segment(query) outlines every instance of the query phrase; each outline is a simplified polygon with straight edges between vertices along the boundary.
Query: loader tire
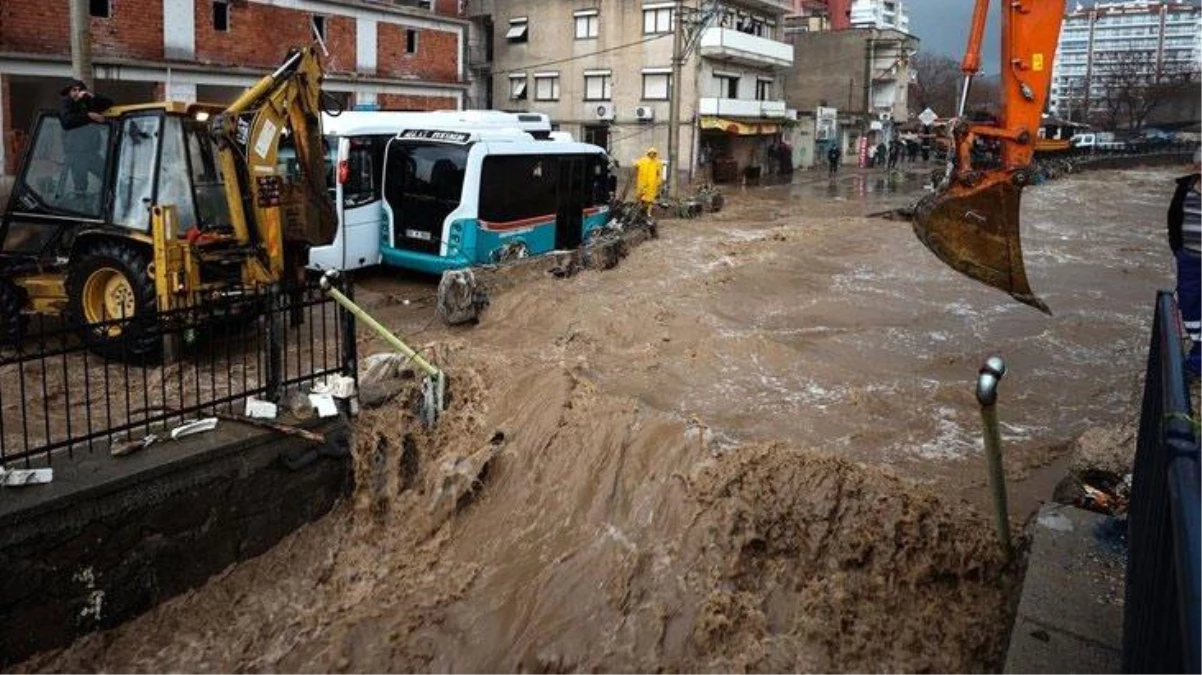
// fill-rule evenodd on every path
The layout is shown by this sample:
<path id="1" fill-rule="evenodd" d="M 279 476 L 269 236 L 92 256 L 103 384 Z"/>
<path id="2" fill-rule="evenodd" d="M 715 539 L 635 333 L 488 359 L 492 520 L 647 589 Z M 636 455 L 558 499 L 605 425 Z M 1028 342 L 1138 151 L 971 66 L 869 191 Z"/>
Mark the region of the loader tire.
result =
<path id="1" fill-rule="evenodd" d="M 22 312 L 26 301 L 24 291 L 9 279 L 0 280 L 0 346 L 12 346 L 20 344 L 23 338 L 28 319 Z"/>
<path id="2" fill-rule="evenodd" d="M 130 361 L 152 361 L 161 358 L 162 341 L 157 329 L 157 303 L 154 283 L 148 272 L 149 254 L 139 249 L 121 242 L 103 241 L 91 245 L 76 253 L 65 281 L 67 300 L 66 317 L 68 324 L 76 328 L 89 348 L 107 358 Z"/>

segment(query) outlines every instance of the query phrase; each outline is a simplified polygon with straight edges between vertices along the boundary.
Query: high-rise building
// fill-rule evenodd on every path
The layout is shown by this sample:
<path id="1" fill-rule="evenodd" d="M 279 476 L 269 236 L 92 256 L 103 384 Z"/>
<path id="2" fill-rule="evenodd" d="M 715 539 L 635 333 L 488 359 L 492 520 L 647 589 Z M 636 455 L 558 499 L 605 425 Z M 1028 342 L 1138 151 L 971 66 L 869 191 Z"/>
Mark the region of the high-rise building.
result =
<path id="1" fill-rule="evenodd" d="M 1064 16 L 1054 67 L 1049 109 L 1055 115 L 1076 121 L 1088 121 L 1105 112 L 1117 88 L 1138 81 L 1142 86 L 1167 80 L 1179 79 L 1197 70 L 1202 50 L 1202 7 L 1197 0 L 1130 0 L 1119 2 L 1100 2 L 1090 7 L 1079 3 Z"/>
<path id="2" fill-rule="evenodd" d="M 852 27 L 861 28 L 891 29 L 909 34 L 909 18 L 905 8 L 903 0 L 854 0 L 850 7 L 849 21 Z"/>

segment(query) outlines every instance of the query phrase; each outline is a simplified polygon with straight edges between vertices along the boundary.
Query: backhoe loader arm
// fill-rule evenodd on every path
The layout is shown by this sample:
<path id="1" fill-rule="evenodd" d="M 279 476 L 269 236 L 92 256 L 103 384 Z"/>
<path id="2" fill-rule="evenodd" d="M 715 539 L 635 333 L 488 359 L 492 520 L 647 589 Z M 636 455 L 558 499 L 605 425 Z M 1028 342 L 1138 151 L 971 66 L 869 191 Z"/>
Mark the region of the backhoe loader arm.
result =
<path id="1" fill-rule="evenodd" d="M 302 268 L 307 261 L 296 256 L 308 247 L 329 244 L 336 233 L 336 215 L 327 195 L 321 121 L 321 86 L 324 73 L 315 47 L 292 50 L 282 66 L 249 89 L 212 121 L 212 132 L 219 142 L 219 155 L 234 234 L 239 242 L 259 246 L 263 254 L 256 263 L 248 266 L 246 283 L 272 283 Z M 296 172 L 288 177 L 278 164 L 280 145 L 286 134 L 295 150 Z"/>
<path id="2" fill-rule="evenodd" d="M 957 117 L 950 126 L 954 145 L 947 173 L 935 193 L 919 202 L 914 213 L 914 230 L 920 240 L 948 265 L 974 279 L 1007 292 L 1017 300 L 1050 314 L 1048 306 L 1031 292 L 1023 261 L 1019 233 L 1019 209 L 1022 189 L 1030 180 L 1034 147 L 1050 85 L 1052 66 L 1064 8 L 1064 0 L 1001 0 L 1001 79 L 998 124 L 970 124 L 962 117 L 972 80 L 979 67 L 979 52 L 990 0 L 976 0 L 966 54 L 961 66 L 965 77 Z M 978 139 L 995 139 L 1000 145 L 1000 166 L 980 169 L 972 165 L 972 149 Z"/>

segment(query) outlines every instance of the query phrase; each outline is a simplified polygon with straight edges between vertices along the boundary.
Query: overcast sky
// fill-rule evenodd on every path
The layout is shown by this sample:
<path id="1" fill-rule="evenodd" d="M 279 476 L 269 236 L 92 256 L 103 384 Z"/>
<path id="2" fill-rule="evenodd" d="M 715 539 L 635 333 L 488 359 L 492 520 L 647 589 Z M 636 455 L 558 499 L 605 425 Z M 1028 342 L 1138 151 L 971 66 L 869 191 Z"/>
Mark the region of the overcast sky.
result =
<path id="1" fill-rule="evenodd" d="M 945 55 L 959 61 L 964 53 L 974 4 L 973 0 L 909 0 L 905 3 L 910 19 L 911 32 L 921 39 L 920 52 Z M 982 47 L 982 72 L 990 75 L 999 73 L 999 51 L 998 37 L 1000 13 L 997 8 L 1002 3 L 996 0 L 991 5 L 985 40 Z"/>

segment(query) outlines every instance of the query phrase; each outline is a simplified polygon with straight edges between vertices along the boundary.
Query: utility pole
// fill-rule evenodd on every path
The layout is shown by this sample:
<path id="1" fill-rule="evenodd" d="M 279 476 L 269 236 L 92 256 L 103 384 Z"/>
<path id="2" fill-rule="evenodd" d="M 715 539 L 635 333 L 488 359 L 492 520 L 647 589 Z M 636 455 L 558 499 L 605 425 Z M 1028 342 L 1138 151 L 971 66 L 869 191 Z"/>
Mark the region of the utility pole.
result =
<path id="1" fill-rule="evenodd" d="M 90 17 L 88 0 L 71 0 L 70 14 L 71 32 L 71 47 L 73 76 L 87 85 L 90 90 L 93 86 L 93 72 L 91 56 L 90 31 Z"/>
<path id="2" fill-rule="evenodd" d="M 679 170 L 680 102 L 682 86 L 681 77 L 683 54 L 683 0 L 675 0 L 673 11 L 673 28 L 672 69 L 669 86 L 670 94 L 668 156 L 669 172 L 669 197 L 676 198 L 679 193 Z"/>

